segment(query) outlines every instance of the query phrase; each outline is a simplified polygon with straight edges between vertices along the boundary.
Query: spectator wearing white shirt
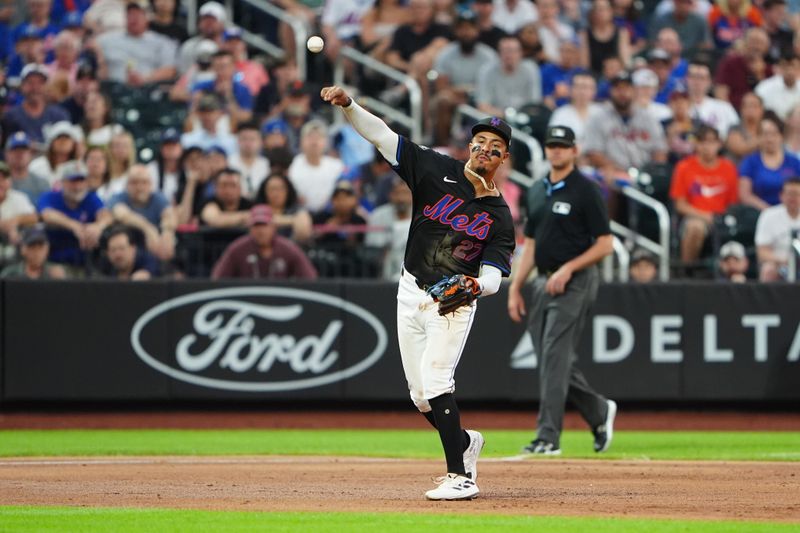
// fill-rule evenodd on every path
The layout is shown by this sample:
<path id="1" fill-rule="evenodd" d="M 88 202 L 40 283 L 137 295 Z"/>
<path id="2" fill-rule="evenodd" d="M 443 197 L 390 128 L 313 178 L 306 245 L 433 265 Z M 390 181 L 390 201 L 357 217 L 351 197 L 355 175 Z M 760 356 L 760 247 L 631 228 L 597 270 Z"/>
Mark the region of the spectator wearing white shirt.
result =
<path id="1" fill-rule="evenodd" d="M 204 151 L 213 146 L 219 146 L 223 148 L 228 156 L 238 152 L 238 143 L 236 137 L 228 133 L 221 132 L 218 127 L 219 119 L 224 116 L 222 104 L 218 95 L 211 93 L 200 94 L 195 107 L 195 113 L 199 127 L 182 135 L 181 143 L 184 148 L 194 146 L 199 147 Z"/>
<path id="2" fill-rule="evenodd" d="M 597 92 L 597 84 L 595 79 L 589 72 L 580 72 L 573 75 L 571 83 L 570 103 L 556 108 L 550 117 L 549 126 L 558 125 L 566 126 L 574 131 L 578 145 L 582 143 L 586 125 L 590 118 L 600 110 L 600 104 L 593 102 Z"/>
<path id="3" fill-rule="evenodd" d="M 570 26 L 562 22 L 559 18 L 559 3 L 555 0 L 538 0 L 537 7 L 539 11 L 539 18 L 536 24 L 541 44 L 548 61 L 552 63 L 558 63 L 560 59 L 560 42 L 565 41 L 571 41 L 575 40 L 576 36 L 574 29 Z"/>
<path id="4" fill-rule="evenodd" d="M 411 191 L 408 186 L 399 176 L 395 176 L 389 196 L 389 203 L 379 206 L 370 214 L 369 223 L 371 230 L 366 234 L 365 245 L 367 246 L 384 249 L 382 278 L 386 280 L 396 280 L 400 275 L 405 252 L 406 242 L 412 218 L 412 198 Z"/>
<path id="5" fill-rule="evenodd" d="M 791 109 L 800 103 L 800 81 L 797 76 L 800 72 L 800 59 L 793 50 L 785 50 L 778 65 L 780 73 L 772 76 L 758 83 L 753 91 L 762 99 L 765 109 L 774 111 L 782 120 L 786 120 Z"/>
<path id="6" fill-rule="evenodd" d="M 673 113 L 670 107 L 664 104 L 655 101 L 659 85 L 659 80 L 657 74 L 651 70 L 646 68 L 637 70 L 633 73 L 632 77 L 635 94 L 635 104 L 645 110 L 660 122 L 666 121 L 672 118 Z"/>
<path id="7" fill-rule="evenodd" d="M 786 278 L 786 267 L 791 250 L 792 236 L 800 233 L 800 177 L 792 177 L 785 180 L 782 188 L 780 204 L 767 208 L 761 212 L 756 227 L 755 240 L 761 281 L 778 281 Z"/>
<path id="8" fill-rule="evenodd" d="M 15 245 L 20 239 L 19 227 L 35 224 L 38 219 L 35 208 L 26 194 L 12 189 L 12 181 L 9 167 L 4 163 L 0 161 L 0 237 L 10 243 Z"/>
<path id="9" fill-rule="evenodd" d="M 178 69 L 181 74 L 185 73 L 195 63 L 200 52 L 201 43 L 206 40 L 214 41 L 218 47 L 222 47 L 225 27 L 227 20 L 227 14 L 223 5 L 215 1 L 203 3 L 198 12 L 197 35 L 189 39 L 180 47 L 178 59 Z"/>
<path id="10" fill-rule="evenodd" d="M 269 173 L 270 169 L 269 161 L 261 154 L 263 141 L 259 125 L 253 122 L 247 122 L 239 125 L 237 133 L 239 152 L 229 157 L 229 165 L 240 172 L 242 176 L 242 194 L 249 199 L 253 199 L 263 181 Z"/>
<path id="11" fill-rule="evenodd" d="M 313 213 L 323 210 L 326 206 L 332 195 L 337 182 L 345 168 L 340 159 L 326 155 L 328 147 L 328 128 L 321 120 L 311 120 L 302 127 L 300 137 L 300 147 L 301 151 L 293 160 L 288 170 L 289 179 L 295 187 L 299 195 L 301 204 Z"/>
<path id="12" fill-rule="evenodd" d="M 494 0 L 494 9 L 492 15 L 492 21 L 494 25 L 508 34 L 514 34 L 525 25 L 532 22 L 537 22 L 539 18 L 538 10 L 535 4 L 529 0 Z"/>
<path id="13" fill-rule="evenodd" d="M 708 64 L 701 61 L 693 61 L 689 63 L 687 78 L 687 87 L 691 104 L 691 115 L 704 123 L 717 129 L 723 142 L 726 138 L 731 127 L 739 124 L 739 116 L 733 107 L 729 102 L 708 96 L 708 93 L 712 83 L 711 73 Z"/>

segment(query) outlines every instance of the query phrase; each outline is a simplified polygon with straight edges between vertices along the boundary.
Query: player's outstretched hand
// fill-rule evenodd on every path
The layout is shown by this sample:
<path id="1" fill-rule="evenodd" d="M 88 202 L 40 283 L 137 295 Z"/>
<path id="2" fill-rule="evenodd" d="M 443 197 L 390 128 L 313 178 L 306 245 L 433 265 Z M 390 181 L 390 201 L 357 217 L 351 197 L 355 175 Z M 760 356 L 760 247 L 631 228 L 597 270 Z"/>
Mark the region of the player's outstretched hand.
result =
<path id="1" fill-rule="evenodd" d="M 341 87 L 335 86 L 325 87 L 321 90 L 320 96 L 322 100 L 338 106 L 344 106 L 348 105 L 351 99 L 347 93 Z"/>
<path id="2" fill-rule="evenodd" d="M 522 317 L 526 314 L 526 307 L 525 302 L 519 290 L 518 289 L 510 288 L 508 298 L 508 312 L 510 317 L 513 321 L 518 323 L 522 321 Z"/>

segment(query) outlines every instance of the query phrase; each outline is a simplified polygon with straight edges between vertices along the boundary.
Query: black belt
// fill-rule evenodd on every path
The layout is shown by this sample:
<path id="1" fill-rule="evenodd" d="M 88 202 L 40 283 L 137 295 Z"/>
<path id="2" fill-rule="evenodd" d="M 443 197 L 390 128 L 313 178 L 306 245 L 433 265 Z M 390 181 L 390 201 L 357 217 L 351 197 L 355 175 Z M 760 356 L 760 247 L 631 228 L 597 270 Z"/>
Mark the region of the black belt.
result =
<path id="1" fill-rule="evenodd" d="M 420 282 L 418 278 L 409 272 L 409 274 L 414 280 L 414 281 L 418 287 L 419 288 L 424 291 L 427 291 L 428 289 L 431 285 Z M 401 269 L 401 276 L 403 275 L 407 272 L 403 266 Z"/>

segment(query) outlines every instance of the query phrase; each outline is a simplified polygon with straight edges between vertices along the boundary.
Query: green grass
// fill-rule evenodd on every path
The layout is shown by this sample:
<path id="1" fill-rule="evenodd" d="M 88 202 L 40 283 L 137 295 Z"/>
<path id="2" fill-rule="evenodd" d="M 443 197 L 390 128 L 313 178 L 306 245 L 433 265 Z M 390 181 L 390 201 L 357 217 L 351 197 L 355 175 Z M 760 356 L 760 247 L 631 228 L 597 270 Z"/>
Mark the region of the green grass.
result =
<path id="1" fill-rule="evenodd" d="M 433 430 L 348 430 L 0 430 L 0 456 L 178 455 L 328 455 L 415 458 L 440 458 L 441 452 L 438 436 Z M 800 432 L 657 432 L 625 431 L 617 432 L 611 451 L 599 456 L 591 450 L 591 434 L 587 431 L 566 431 L 562 437 L 563 458 L 678 460 L 751 460 L 800 461 Z M 488 430 L 484 432 L 487 442 L 483 457 L 501 457 L 515 455 L 532 436 L 530 431 L 512 431 Z"/>
<path id="2" fill-rule="evenodd" d="M 290 531 L 312 531 L 316 533 L 339 533 L 353 531 L 373 531 L 379 528 L 392 532 L 422 533 L 428 531 L 469 531 L 487 533 L 546 531 L 552 533 L 590 531 L 594 533 L 673 533 L 691 531 L 700 531 L 710 533 L 788 532 L 797 530 L 797 524 L 775 524 L 734 521 L 640 520 L 636 519 L 471 515 L 447 515 L 399 513 L 279 513 L 202 511 L 196 510 L 36 507 L 0 507 L 0 529 L 4 532 L 23 532 L 28 533 L 60 531 L 96 533 L 107 531 L 117 533 L 168 531 L 174 533 L 194 531 L 205 531 L 221 533 L 261 531 L 279 532 Z"/>

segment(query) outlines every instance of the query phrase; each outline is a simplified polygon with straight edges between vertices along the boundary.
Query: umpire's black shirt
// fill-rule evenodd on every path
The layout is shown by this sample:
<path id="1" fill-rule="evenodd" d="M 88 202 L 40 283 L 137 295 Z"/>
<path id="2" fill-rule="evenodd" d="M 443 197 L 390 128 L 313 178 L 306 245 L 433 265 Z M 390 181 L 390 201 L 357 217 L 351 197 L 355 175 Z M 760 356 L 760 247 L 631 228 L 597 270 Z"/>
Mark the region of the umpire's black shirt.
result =
<path id="1" fill-rule="evenodd" d="M 553 272 L 572 259 L 580 255 L 593 245 L 597 237 L 610 234 L 609 220 L 606 206 L 598 186 L 575 169 L 567 177 L 555 184 L 551 185 L 548 176 L 532 185 L 529 194 L 529 214 L 524 230 L 525 236 L 535 239 L 535 261 L 541 273 Z"/>
<path id="2" fill-rule="evenodd" d="M 396 158 L 399 163 L 394 169 L 409 186 L 413 196 L 413 213 L 403 265 L 423 286 L 439 282 L 443 277 L 458 274 L 478 276 L 481 264 L 495 266 L 505 276 L 509 276 L 511 259 L 515 246 L 515 233 L 510 210 L 502 196 L 485 196 L 476 198 L 474 187 L 464 174 L 465 163 L 415 144 L 401 136 Z"/>

